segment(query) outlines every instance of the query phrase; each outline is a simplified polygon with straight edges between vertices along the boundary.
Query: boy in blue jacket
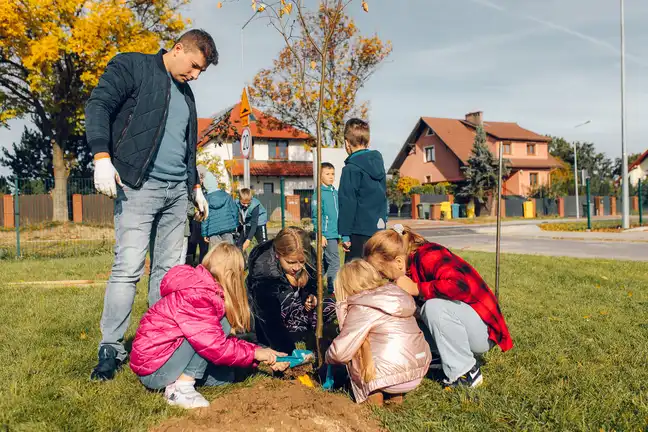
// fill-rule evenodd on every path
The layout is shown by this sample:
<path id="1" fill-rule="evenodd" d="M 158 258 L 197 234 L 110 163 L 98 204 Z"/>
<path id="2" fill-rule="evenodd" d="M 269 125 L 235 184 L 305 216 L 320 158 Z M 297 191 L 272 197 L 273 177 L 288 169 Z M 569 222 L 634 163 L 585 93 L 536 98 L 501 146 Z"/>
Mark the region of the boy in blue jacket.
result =
<path id="1" fill-rule="evenodd" d="M 327 285 L 329 293 L 332 294 L 334 289 L 334 281 L 340 266 L 340 262 L 338 244 L 340 237 L 338 233 L 338 191 L 334 188 L 333 184 L 335 180 L 335 168 L 331 163 L 325 162 L 321 164 L 321 185 L 320 189 L 322 204 L 322 245 L 324 249 L 323 259 L 324 269 L 327 279 Z M 311 212 L 314 229 L 317 234 L 317 191 L 315 191 L 312 198 Z"/>
<path id="2" fill-rule="evenodd" d="M 225 191 L 218 183 L 217 179 L 211 172 L 204 170 L 199 169 L 203 181 L 203 185 L 206 190 L 206 196 L 211 214 L 201 225 L 201 233 L 206 242 L 209 242 L 210 249 L 220 242 L 226 242 L 234 245 L 234 234 L 236 231 L 238 223 L 238 213 L 236 204 L 230 194 Z"/>
<path id="3" fill-rule="evenodd" d="M 370 237 L 378 231 L 386 228 L 388 204 L 386 193 L 386 174 L 382 155 L 377 151 L 368 149 L 370 141 L 370 132 L 368 123 L 360 119 L 353 118 L 346 122 L 344 134 L 345 148 L 349 156 L 345 161 L 345 166 L 342 170 L 339 192 L 339 206 L 338 231 L 342 238 L 345 255 L 345 262 L 362 257 L 364 245 Z"/>

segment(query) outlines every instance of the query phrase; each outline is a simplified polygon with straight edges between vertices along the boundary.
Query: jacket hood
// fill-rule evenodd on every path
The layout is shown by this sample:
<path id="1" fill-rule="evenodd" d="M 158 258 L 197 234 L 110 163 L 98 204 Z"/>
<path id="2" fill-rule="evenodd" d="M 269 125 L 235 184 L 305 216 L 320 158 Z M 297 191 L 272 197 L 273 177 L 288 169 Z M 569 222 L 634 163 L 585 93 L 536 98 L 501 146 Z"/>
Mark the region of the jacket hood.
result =
<path id="1" fill-rule="evenodd" d="M 182 265 L 174 267 L 166 274 L 161 283 L 160 292 L 162 297 L 167 296 L 177 291 L 188 289 L 202 289 L 214 291 L 218 293 L 222 298 L 224 296 L 222 289 L 207 269 L 201 265 L 195 268 L 188 265 Z"/>
<path id="2" fill-rule="evenodd" d="M 386 175 L 385 170 L 384 161 L 381 153 L 375 150 L 364 150 L 351 154 L 345 161 L 345 165 L 354 165 L 369 175 L 373 180 L 380 181 L 384 179 Z"/>
<path id="3" fill-rule="evenodd" d="M 205 170 L 200 174 L 203 174 L 203 184 L 208 194 L 209 193 L 215 192 L 219 190 L 218 185 L 218 181 L 214 175 L 210 172 L 206 170 Z"/>
<path id="4" fill-rule="evenodd" d="M 376 289 L 362 292 L 349 297 L 346 302 L 349 306 L 356 305 L 377 309 L 391 316 L 405 318 L 413 316 L 416 310 L 416 305 L 413 298 L 407 293 L 396 285 L 390 284 Z"/>
<path id="5" fill-rule="evenodd" d="M 217 190 L 215 191 L 211 191 L 207 194 L 207 198 L 210 208 L 219 209 L 225 206 L 227 202 L 227 197 L 228 193 L 222 190 Z"/>

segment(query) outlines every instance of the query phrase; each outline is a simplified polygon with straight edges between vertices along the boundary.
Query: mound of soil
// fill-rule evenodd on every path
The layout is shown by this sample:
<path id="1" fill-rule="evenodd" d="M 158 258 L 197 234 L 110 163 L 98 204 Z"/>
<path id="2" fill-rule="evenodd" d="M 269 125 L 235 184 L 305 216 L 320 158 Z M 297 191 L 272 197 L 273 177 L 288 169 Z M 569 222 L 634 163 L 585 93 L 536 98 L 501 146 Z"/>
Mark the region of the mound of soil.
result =
<path id="1" fill-rule="evenodd" d="M 238 389 L 212 400 L 210 407 L 191 412 L 187 418 L 169 420 L 153 430 L 159 432 L 185 431 L 244 432 L 373 432 L 382 430 L 376 420 L 372 419 L 366 407 L 356 404 L 344 395 L 326 392 L 320 389 L 313 389 L 292 381 L 272 380 L 268 379 L 260 382 L 251 387 Z"/>

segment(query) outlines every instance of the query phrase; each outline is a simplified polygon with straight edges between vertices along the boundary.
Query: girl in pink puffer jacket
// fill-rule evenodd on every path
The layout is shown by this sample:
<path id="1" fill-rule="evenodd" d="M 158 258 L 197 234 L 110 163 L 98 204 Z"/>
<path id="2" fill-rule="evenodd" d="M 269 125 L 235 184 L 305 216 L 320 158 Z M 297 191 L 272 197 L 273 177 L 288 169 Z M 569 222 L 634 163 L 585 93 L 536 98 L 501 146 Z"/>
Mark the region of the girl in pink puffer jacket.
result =
<path id="1" fill-rule="evenodd" d="M 161 299 L 145 313 L 138 328 L 132 347 L 130 366 L 147 388 L 158 390 L 165 389 L 165 397 L 169 404 L 189 408 L 207 407 L 210 403 L 194 389 L 195 380 L 203 378 L 209 362 L 219 366 L 219 376 L 231 376 L 229 367 L 249 367 L 263 361 L 274 368 L 281 368 L 284 364 L 276 364 L 276 356 L 285 354 L 238 339 L 233 335 L 238 331 L 247 331 L 250 327 L 250 313 L 244 281 L 244 261 L 240 250 L 232 244 L 220 243 L 209 252 L 201 265 L 196 268 L 184 265 L 174 267 L 166 274 L 161 283 Z M 225 384 L 229 379 L 218 379 L 216 384 Z"/>
<path id="2" fill-rule="evenodd" d="M 364 260 L 354 260 L 343 267 L 338 274 L 335 283 L 335 292 L 340 333 L 332 343 L 326 354 L 326 363 L 347 365 L 356 402 L 360 403 L 366 401 L 381 406 L 386 394 L 391 402 L 401 403 L 404 394 L 415 389 L 427 373 L 431 360 L 430 348 L 414 317 L 416 306 L 412 297 L 396 285 L 387 284 L 376 269 Z"/>

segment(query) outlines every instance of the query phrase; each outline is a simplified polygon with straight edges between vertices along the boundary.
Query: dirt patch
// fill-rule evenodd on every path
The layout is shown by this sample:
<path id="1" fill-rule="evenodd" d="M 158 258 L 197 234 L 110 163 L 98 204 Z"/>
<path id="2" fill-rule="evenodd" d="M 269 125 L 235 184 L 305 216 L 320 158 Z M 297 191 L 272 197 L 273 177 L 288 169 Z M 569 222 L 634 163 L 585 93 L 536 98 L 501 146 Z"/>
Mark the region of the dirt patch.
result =
<path id="1" fill-rule="evenodd" d="M 95 227 L 70 223 L 58 225 L 41 227 L 43 229 L 31 228 L 20 232 L 21 242 L 38 241 L 66 241 L 64 242 L 89 240 L 96 241 L 105 241 L 110 242 L 114 240 L 114 229 L 111 227 Z M 14 231 L 0 231 L 0 244 L 11 243 L 15 241 L 16 235 Z"/>
<path id="2" fill-rule="evenodd" d="M 326 392 L 320 389 L 313 389 L 294 382 L 267 379 L 247 388 L 237 389 L 213 400 L 210 407 L 192 412 L 187 418 L 170 420 L 153 430 L 157 432 L 194 431 L 237 432 L 373 432 L 382 430 L 376 420 L 372 419 L 366 406 L 356 404 L 345 395 Z"/>

